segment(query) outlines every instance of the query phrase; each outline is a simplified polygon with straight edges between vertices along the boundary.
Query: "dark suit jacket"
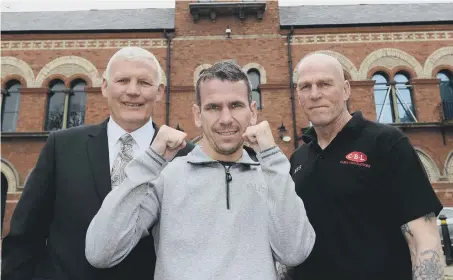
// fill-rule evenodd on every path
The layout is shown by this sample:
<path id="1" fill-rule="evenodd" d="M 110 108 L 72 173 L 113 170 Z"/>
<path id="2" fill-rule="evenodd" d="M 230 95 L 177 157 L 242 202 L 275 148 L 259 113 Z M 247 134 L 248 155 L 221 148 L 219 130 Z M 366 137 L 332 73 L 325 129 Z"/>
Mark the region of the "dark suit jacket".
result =
<path id="1" fill-rule="evenodd" d="M 38 161 L 27 182 L 12 217 L 10 231 L 2 245 L 2 280 L 19 279 L 29 280 L 35 277 L 49 277 L 56 280 L 77 279 L 83 280 L 142 279 L 153 280 L 155 260 L 154 243 L 151 235 L 141 240 L 125 260 L 113 268 L 107 269 L 96 269 L 89 264 L 85 256 L 85 237 L 88 226 L 100 207 L 104 198 L 111 189 L 107 132 L 107 120 L 99 125 L 78 127 L 51 133 L 39 156 Z M 188 144 L 177 156 L 185 155 L 195 146 Z M 42 270 L 45 263 L 51 263 L 47 270 Z"/>

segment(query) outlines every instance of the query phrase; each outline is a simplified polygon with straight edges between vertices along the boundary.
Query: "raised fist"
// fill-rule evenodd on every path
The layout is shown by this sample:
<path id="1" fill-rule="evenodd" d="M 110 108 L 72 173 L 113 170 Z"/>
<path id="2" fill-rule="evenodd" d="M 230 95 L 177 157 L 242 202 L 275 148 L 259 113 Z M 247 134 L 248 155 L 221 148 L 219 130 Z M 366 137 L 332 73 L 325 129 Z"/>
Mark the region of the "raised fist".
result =
<path id="1" fill-rule="evenodd" d="M 258 153 L 269 148 L 276 146 L 269 124 L 266 120 L 256 125 L 248 127 L 243 135 L 243 138 L 246 143 Z"/>
<path id="2" fill-rule="evenodd" d="M 179 150 L 180 150 L 186 146 L 185 137 L 186 139 L 187 134 L 167 126 L 164 125 L 160 127 L 158 132 L 153 142 L 152 141 L 151 147 L 155 152 L 159 154 L 168 161 L 171 161 L 175 157 Z"/>

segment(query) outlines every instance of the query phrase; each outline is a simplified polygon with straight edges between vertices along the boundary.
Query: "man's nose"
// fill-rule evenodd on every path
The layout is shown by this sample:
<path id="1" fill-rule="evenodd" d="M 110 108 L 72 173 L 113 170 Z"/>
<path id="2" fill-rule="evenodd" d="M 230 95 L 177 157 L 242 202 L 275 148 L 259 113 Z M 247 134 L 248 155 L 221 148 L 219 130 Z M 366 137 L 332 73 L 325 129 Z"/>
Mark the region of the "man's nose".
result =
<path id="1" fill-rule="evenodd" d="M 221 113 L 219 121 L 222 124 L 229 124 L 231 123 L 233 118 L 232 117 L 231 110 L 227 107 L 225 106 L 221 111 Z"/>
<path id="2" fill-rule="evenodd" d="M 139 88 L 136 81 L 130 81 L 130 82 L 127 87 L 126 92 L 129 95 L 138 95 L 140 94 L 139 89 Z"/>
<path id="3" fill-rule="evenodd" d="M 318 99 L 322 96 L 322 92 L 321 91 L 318 87 L 317 85 L 313 85 L 311 88 L 309 95 L 309 98 L 312 99 Z"/>

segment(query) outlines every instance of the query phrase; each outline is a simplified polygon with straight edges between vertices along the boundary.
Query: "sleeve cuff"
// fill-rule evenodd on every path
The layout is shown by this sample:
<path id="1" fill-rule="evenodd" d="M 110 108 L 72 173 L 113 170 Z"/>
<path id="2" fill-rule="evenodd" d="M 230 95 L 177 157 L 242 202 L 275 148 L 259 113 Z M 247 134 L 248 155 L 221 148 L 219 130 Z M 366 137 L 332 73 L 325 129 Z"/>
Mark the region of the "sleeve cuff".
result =
<path id="1" fill-rule="evenodd" d="M 260 162 L 264 162 L 268 160 L 274 156 L 278 154 L 281 154 L 281 151 L 279 147 L 277 146 L 275 146 L 264 150 L 257 154 L 257 157 Z"/>
<path id="2" fill-rule="evenodd" d="M 148 147 L 145 152 L 150 158 L 160 166 L 163 166 L 167 164 L 168 163 L 165 158 L 164 158 L 156 152 L 150 147 Z"/>

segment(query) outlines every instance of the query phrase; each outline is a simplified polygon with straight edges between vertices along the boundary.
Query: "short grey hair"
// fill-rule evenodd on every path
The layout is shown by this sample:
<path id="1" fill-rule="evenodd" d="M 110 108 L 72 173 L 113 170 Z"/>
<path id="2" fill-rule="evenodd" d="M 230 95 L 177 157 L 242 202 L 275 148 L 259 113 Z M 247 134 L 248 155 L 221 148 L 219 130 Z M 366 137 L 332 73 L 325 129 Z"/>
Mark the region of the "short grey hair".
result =
<path id="1" fill-rule="evenodd" d="M 239 65 L 230 60 L 223 60 L 216 63 L 210 67 L 204 70 L 199 76 L 197 80 L 195 88 L 196 94 L 196 102 L 198 106 L 201 106 L 201 101 L 200 88 L 201 82 L 217 79 L 221 81 L 225 81 L 236 82 L 244 81 L 247 87 L 247 91 L 249 106 L 252 101 L 252 86 L 247 74 L 243 71 Z"/>
<path id="2" fill-rule="evenodd" d="M 156 79 L 159 84 L 162 84 L 162 69 L 156 57 L 150 52 L 140 47 L 131 46 L 129 47 L 125 47 L 116 52 L 110 59 L 107 65 L 104 78 L 109 82 L 111 67 L 112 63 L 118 59 L 122 59 L 131 61 L 136 60 L 147 60 L 154 64 L 156 68 Z"/>

